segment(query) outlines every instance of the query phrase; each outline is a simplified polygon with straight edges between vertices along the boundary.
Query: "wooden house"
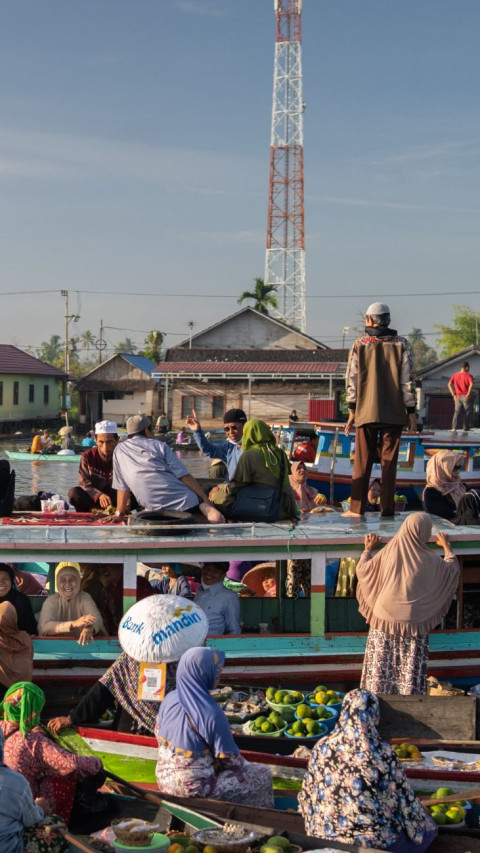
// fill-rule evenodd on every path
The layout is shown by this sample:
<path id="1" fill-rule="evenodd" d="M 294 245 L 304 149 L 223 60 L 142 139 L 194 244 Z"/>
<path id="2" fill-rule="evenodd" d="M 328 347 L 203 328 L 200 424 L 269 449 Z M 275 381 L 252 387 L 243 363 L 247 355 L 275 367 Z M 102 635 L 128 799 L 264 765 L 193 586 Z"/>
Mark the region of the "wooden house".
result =
<path id="1" fill-rule="evenodd" d="M 448 357 L 418 372 L 417 377 L 421 384 L 419 395 L 418 408 L 420 412 L 424 412 L 424 423 L 431 427 L 439 429 L 450 429 L 454 410 L 454 402 L 448 387 L 448 383 L 452 375 L 460 370 L 463 363 L 468 362 L 470 366 L 470 372 L 474 378 L 476 390 L 480 387 L 480 346 L 471 345 Z M 474 404 L 473 427 L 480 427 L 478 389 L 474 398 Z"/>
<path id="2" fill-rule="evenodd" d="M 13 345 L 0 344 L 0 432 L 7 432 L 30 425 L 38 426 L 47 424 L 51 420 L 58 418 L 59 413 L 62 384 L 66 377 L 63 371 L 43 362 Z"/>
<path id="3" fill-rule="evenodd" d="M 122 427 L 129 416 L 139 413 L 154 417 L 160 408 L 160 384 L 152 375 L 155 364 L 146 357 L 132 354 L 117 353 L 84 376 L 76 384 L 79 401 L 79 422 L 90 425 L 105 418 L 115 422 Z"/>
<path id="4" fill-rule="evenodd" d="M 296 409 L 300 421 L 339 417 L 348 351 L 330 349 L 320 342 L 278 320 L 247 307 L 186 340 L 167 351 L 165 361 L 157 365 L 152 375 L 163 384 L 163 407 L 169 414 L 175 426 L 180 426 L 194 407 L 204 427 L 222 427 L 224 412 L 233 407 L 243 408 L 249 417 L 274 422 L 286 422 L 292 409 Z"/>

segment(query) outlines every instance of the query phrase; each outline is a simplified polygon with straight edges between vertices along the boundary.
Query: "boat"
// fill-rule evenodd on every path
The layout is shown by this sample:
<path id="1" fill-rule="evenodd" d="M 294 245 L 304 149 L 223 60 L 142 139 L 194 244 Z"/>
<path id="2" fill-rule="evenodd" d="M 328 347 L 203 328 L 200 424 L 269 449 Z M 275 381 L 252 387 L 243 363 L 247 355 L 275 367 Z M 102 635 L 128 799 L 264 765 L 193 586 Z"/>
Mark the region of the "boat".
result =
<path id="1" fill-rule="evenodd" d="M 309 483 L 324 492 L 332 503 L 344 501 L 350 496 L 355 444 L 355 430 L 348 436 L 344 435 L 345 423 L 335 422 L 317 422 L 319 423 L 290 425 L 274 424 L 272 428 L 278 443 L 286 451 L 289 458 L 293 459 L 297 448 L 313 431 L 318 437 L 316 456 L 313 462 L 306 462 Z M 450 430 L 415 433 L 404 432 L 401 437 L 397 471 L 396 489 L 399 495 L 405 495 L 409 503 L 419 503 L 425 484 L 425 468 L 430 457 L 440 449 L 454 450 L 462 460 L 461 479 L 468 488 L 480 487 L 480 432 L 472 431 L 465 435 L 459 434 L 453 438 Z M 381 477 L 381 464 L 373 464 L 371 477 Z"/>
<path id="2" fill-rule="evenodd" d="M 79 463 L 82 454 L 77 453 L 62 455 L 55 453 L 50 454 L 34 453 L 33 454 L 28 451 L 19 451 L 3 450 L 8 459 L 23 462 L 33 462 L 37 461 L 58 462 Z"/>

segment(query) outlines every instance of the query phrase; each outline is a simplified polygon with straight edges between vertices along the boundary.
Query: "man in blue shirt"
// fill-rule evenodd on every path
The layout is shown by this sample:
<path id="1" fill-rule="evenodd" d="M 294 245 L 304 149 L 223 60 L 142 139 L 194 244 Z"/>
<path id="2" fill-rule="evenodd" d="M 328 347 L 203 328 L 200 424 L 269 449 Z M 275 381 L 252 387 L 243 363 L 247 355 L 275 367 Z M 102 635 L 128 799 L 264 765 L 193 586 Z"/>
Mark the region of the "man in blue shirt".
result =
<path id="1" fill-rule="evenodd" d="M 229 562 L 206 562 L 201 569 L 201 585 L 198 589 L 194 601 L 203 609 L 207 616 L 209 625 L 208 635 L 241 634 L 240 617 L 240 602 L 237 594 L 224 586 L 223 582 L 229 567 Z"/>
<path id="2" fill-rule="evenodd" d="M 227 440 L 222 442 L 210 442 L 202 429 L 195 410 L 192 410 L 192 415 L 186 417 L 186 424 L 193 432 L 194 439 L 201 452 L 209 458 L 222 460 L 227 465 L 228 479 L 232 479 L 242 451 L 241 444 L 244 425 L 248 418 L 243 410 L 234 408 L 227 411 L 224 415 L 224 429 L 227 434 Z"/>

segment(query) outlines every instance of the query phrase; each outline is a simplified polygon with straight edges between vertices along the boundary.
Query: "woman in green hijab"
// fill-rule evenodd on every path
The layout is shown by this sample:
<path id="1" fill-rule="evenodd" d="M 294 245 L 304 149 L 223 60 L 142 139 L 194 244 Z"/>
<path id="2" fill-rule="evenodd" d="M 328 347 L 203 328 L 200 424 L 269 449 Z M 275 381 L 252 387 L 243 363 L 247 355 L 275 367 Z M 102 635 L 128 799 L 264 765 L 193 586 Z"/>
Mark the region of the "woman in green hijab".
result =
<path id="1" fill-rule="evenodd" d="M 294 495 L 289 482 L 290 467 L 288 459 L 284 451 L 276 445 L 275 437 L 267 424 L 260 420 L 248 420 L 244 426 L 242 441 L 242 453 L 232 479 L 229 483 L 214 488 L 210 493 L 210 500 L 225 516 L 234 518 L 232 511 L 238 491 L 244 486 L 256 484 L 267 486 L 279 487 L 282 458 L 284 463 L 282 490 L 278 520 L 293 519 L 298 515 L 297 506 Z"/>

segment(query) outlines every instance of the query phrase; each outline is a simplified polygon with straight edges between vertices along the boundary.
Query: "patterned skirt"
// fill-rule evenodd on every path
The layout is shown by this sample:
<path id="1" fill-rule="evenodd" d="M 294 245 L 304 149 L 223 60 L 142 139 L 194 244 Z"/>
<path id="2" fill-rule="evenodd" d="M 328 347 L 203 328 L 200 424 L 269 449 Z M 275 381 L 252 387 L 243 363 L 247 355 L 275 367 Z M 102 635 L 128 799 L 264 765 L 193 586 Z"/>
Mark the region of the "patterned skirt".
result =
<path id="1" fill-rule="evenodd" d="M 408 695 L 415 694 L 427 694 L 426 681 L 428 657 L 428 635 L 422 636 L 409 636 L 391 635 L 375 629 L 370 629 L 367 640 L 361 680 L 361 687 L 375 693 Z"/>

